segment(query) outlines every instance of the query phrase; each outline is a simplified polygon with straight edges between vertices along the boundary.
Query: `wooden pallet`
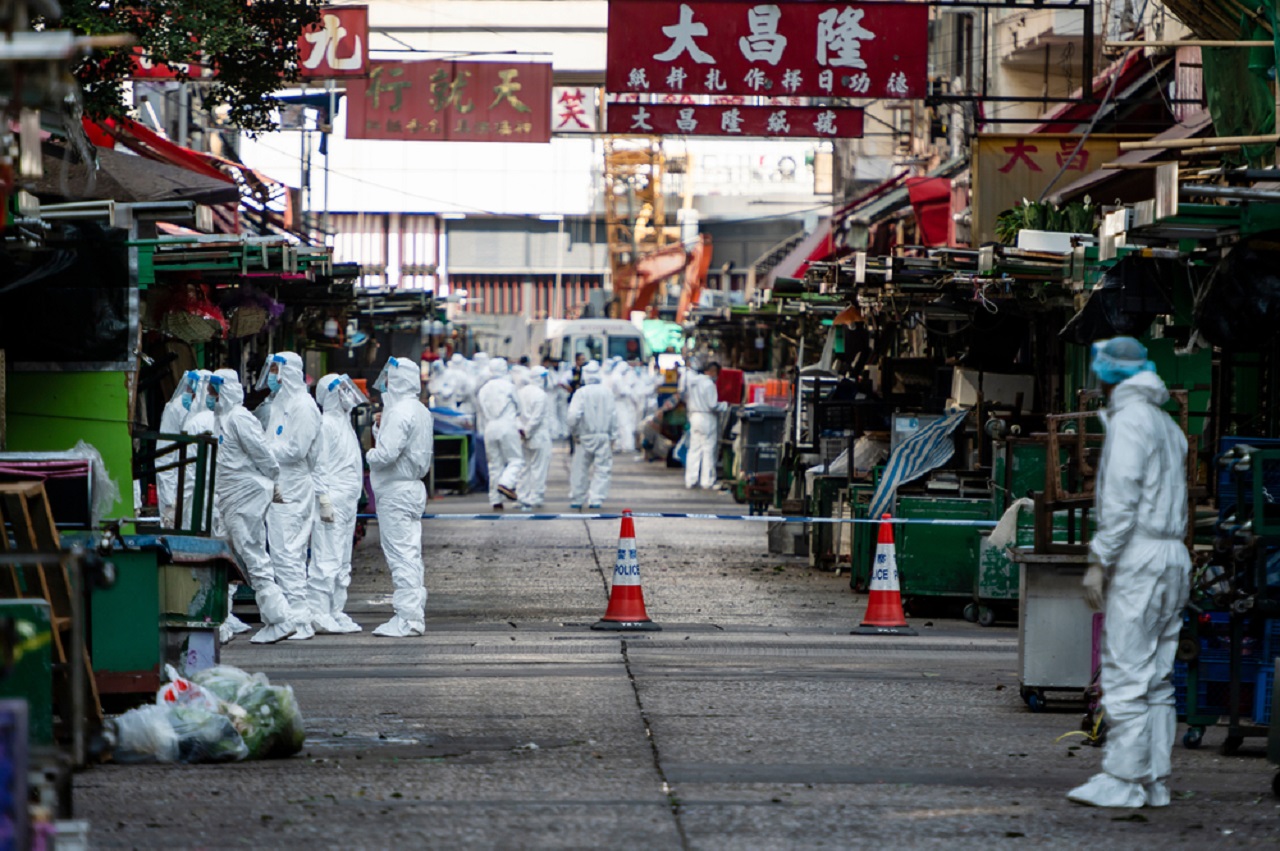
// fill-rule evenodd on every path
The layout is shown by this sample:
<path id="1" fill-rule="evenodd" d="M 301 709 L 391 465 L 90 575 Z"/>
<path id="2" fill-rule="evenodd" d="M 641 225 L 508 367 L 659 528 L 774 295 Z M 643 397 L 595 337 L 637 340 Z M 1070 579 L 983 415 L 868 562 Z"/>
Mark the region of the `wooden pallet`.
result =
<path id="1" fill-rule="evenodd" d="M 68 573 L 67 556 L 61 549 L 60 536 L 42 483 L 36 482 L 0 483 L 0 598 L 37 598 L 45 600 L 50 606 L 53 630 L 54 664 L 53 688 L 55 708 L 63 722 L 63 733 L 67 732 L 72 703 L 70 654 L 72 617 L 72 587 Z M 102 726 L 103 715 L 96 682 L 87 649 L 81 648 L 79 655 L 85 668 L 85 714 L 91 730 Z M 3 555 L 8 552 L 25 555 L 34 554 L 59 556 L 58 561 L 45 564 L 7 565 Z"/>

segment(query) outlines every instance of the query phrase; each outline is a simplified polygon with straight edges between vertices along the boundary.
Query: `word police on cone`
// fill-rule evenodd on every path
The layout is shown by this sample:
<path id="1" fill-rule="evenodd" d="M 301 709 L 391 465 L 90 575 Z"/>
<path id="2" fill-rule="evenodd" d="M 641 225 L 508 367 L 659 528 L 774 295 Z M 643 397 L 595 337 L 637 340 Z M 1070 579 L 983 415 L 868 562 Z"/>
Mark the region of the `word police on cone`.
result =
<path id="1" fill-rule="evenodd" d="M 885 513 L 880 527 L 874 564 L 870 583 L 868 603 L 863 622 L 850 634 L 868 634 L 917 635 L 916 631 L 907 625 L 901 599 L 896 554 L 890 515 Z"/>
<path id="2" fill-rule="evenodd" d="M 662 628 L 650 620 L 646 612 L 640 576 L 633 519 L 630 510 L 623 511 L 616 563 L 610 597 L 605 615 L 591 628 L 598 630 L 625 631 L 658 631 Z"/>

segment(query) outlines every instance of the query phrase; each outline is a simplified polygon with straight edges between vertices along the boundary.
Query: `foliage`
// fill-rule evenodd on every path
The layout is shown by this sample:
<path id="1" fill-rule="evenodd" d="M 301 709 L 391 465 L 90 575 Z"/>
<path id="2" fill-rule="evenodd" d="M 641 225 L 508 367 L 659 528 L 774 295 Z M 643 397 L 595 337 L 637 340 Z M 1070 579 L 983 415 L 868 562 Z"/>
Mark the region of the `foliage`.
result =
<path id="1" fill-rule="evenodd" d="M 137 38 L 137 47 L 97 51 L 83 60 L 73 72 L 83 88 L 86 114 L 98 118 L 125 114 L 125 83 L 132 73 L 135 54 L 140 50 L 154 63 L 174 66 L 180 80 L 189 79 L 184 66 L 195 65 L 212 69 L 213 77 L 204 82 L 208 106 L 226 105 L 230 124 L 251 132 L 274 130 L 272 112 L 276 105 L 273 93 L 296 72 L 298 61 L 297 45 L 303 29 L 319 20 L 319 0 L 136 0 L 132 3 L 109 0 L 62 0 L 63 15 L 60 22 L 40 22 L 47 26 L 70 29 L 86 35 L 129 33 Z"/>
<path id="2" fill-rule="evenodd" d="M 1003 244 L 1010 245 L 1016 243 L 1018 232 L 1023 229 L 1076 233 L 1093 233 L 1097 229 L 1100 211 L 1098 205 L 1093 204 L 1087 195 L 1083 201 L 1072 202 L 1063 207 L 1045 202 L 1032 202 L 1025 199 L 1018 205 L 998 215 L 995 226 L 996 238 Z"/>

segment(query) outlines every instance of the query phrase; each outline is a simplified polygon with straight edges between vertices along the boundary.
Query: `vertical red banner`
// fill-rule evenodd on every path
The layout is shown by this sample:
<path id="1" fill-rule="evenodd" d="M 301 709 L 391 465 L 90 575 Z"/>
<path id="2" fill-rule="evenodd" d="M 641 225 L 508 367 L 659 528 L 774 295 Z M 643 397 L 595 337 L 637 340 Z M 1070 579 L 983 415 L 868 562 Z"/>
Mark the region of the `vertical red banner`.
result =
<path id="1" fill-rule="evenodd" d="M 369 71 L 369 41 L 368 8 L 364 6 L 335 6 L 322 8 L 319 22 L 300 36 L 299 43 L 299 76 L 304 79 L 322 79 L 364 77 Z"/>

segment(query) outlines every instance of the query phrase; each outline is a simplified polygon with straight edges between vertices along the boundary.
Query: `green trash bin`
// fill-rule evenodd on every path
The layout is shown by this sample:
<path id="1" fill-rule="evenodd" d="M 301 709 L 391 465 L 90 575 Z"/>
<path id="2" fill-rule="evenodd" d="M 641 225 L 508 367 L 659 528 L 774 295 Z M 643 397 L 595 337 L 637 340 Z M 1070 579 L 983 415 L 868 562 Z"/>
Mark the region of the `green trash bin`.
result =
<path id="1" fill-rule="evenodd" d="M 896 556 L 904 604 L 918 614 L 928 611 L 959 615 L 965 604 L 972 603 L 979 565 L 979 527 L 963 526 L 940 526 L 901 524 L 894 527 Z M 922 496 L 903 496 L 898 499 L 897 517 L 903 519 L 992 520 L 992 502 L 988 499 L 941 498 Z"/>

